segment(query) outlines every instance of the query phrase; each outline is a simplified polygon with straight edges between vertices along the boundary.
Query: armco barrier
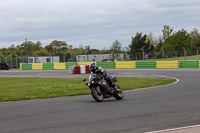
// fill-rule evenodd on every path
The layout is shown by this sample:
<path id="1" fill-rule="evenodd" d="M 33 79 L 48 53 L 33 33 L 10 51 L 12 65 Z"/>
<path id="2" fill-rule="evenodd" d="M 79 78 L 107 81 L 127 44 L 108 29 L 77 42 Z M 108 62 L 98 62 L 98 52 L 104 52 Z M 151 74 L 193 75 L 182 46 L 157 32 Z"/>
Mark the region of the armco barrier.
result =
<path id="1" fill-rule="evenodd" d="M 54 69 L 54 63 L 43 63 L 43 69 L 48 69 L 46 70 Z"/>
<path id="2" fill-rule="evenodd" d="M 136 68 L 156 68 L 156 61 L 136 61 Z"/>
<path id="3" fill-rule="evenodd" d="M 130 61 L 124 62 L 126 61 L 108 62 L 95 62 L 98 64 L 96 65 L 105 69 L 109 69 L 132 68 L 200 68 L 200 61 L 198 60 L 185 60 L 181 61 L 175 60 L 177 61 Z M 89 65 L 91 62 L 69 62 L 65 63 L 32 63 L 34 64 L 28 63 L 21 63 L 20 66 L 20 70 L 24 70 L 41 69 L 45 69 L 43 70 L 50 69 L 48 70 L 55 69 L 69 69 L 71 65 L 72 66 L 81 65 L 79 64 L 88 66 L 85 70 L 85 71 L 89 71 Z"/>
<path id="4" fill-rule="evenodd" d="M 179 63 L 178 60 L 176 61 L 156 61 L 156 68 L 178 68 L 179 67 Z"/>
<path id="5" fill-rule="evenodd" d="M 32 64 L 24 64 L 23 62 L 22 66 L 22 70 L 32 70 Z"/>
<path id="6" fill-rule="evenodd" d="M 125 68 L 136 68 L 136 62 L 134 61 L 128 61 L 126 62 L 117 62 L 115 63 L 116 67 L 116 69 Z"/>
<path id="7" fill-rule="evenodd" d="M 70 69 L 70 66 L 74 66 L 79 64 L 76 62 L 67 62 L 66 65 L 66 69 Z"/>
<path id="8" fill-rule="evenodd" d="M 200 67 L 200 60 L 199 62 L 199 69 Z"/>
<path id="9" fill-rule="evenodd" d="M 54 63 L 54 69 L 66 69 L 66 64 L 64 63 Z"/>
<path id="10" fill-rule="evenodd" d="M 89 65 L 93 62 L 78 62 L 78 65 Z M 95 61 L 95 63 L 96 63 L 96 62 Z"/>
<path id="11" fill-rule="evenodd" d="M 97 62 L 97 66 L 100 67 L 104 68 L 105 69 L 114 69 L 115 67 L 115 62 Z"/>
<path id="12" fill-rule="evenodd" d="M 20 62 L 20 70 L 22 70 L 22 64 Z"/>
<path id="13" fill-rule="evenodd" d="M 188 61 L 180 61 L 180 68 L 199 68 L 199 61 L 197 60 L 192 60 Z"/>
<path id="14" fill-rule="evenodd" d="M 35 70 L 43 69 L 43 63 L 36 63 L 32 64 L 32 69 Z"/>

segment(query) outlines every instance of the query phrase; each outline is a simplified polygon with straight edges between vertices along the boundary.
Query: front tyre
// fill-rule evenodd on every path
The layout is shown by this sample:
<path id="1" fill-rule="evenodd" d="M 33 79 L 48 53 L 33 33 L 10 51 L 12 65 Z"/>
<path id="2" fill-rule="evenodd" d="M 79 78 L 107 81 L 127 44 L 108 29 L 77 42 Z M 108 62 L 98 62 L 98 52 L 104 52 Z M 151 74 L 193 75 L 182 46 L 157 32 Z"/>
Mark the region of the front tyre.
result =
<path id="1" fill-rule="evenodd" d="M 115 85 L 115 88 L 118 92 L 115 94 L 114 95 L 115 99 L 120 100 L 122 100 L 124 96 L 123 90 L 117 85 Z"/>
<path id="2" fill-rule="evenodd" d="M 99 88 L 96 87 L 95 89 L 94 86 L 91 90 L 91 93 L 94 99 L 98 102 L 102 102 L 103 100 L 103 95 Z"/>

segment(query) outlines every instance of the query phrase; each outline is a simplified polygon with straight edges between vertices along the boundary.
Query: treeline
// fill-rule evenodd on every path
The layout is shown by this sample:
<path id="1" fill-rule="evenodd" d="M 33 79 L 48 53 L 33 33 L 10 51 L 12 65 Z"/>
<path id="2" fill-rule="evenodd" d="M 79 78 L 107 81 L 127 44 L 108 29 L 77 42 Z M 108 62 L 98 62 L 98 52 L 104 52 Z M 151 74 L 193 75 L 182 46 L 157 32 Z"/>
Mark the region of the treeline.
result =
<path id="1" fill-rule="evenodd" d="M 162 57 L 162 55 L 163 51 L 164 51 L 167 57 L 175 57 L 183 55 L 184 52 L 182 51 L 186 50 L 188 56 L 189 55 L 193 55 L 198 54 L 198 50 L 200 49 L 200 35 L 197 29 L 196 28 L 189 32 L 187 30 L 183 29 L 176 31 L 174 31 L 173 27 L 171 27 L 167 25 L 165 25 L 164 27 L 163 25 L 162 35 L 157 38 L 154 38 L 153 33 L 150 32 L 147 36 L 147 34 L 137 33 L 134 37 L 133 35 L 131 43 L 129 46 L 129 54 L 131 59 L 135 59 L 140 58 L 141 60 L 141 52 L 144 52 L 149 55 L 148 56 L 147 58 L 153 58 L 153 57 L 157 58 Z"/>
<path id="2" fill-rule="evenodd" d="M 20 57 L 25 56 L 35 56 L 35 55 L 39 56 L 56 55 L 61 55 L 59 56 L 65 55 L 67 59 L 71 59 L 76 60 L 76 56 L 77 54 L 108 53 L 116 53 L 123 52 L 128 54 L 130 59 L 137 59 L 141 58 L 141 52 L 145 52 L 146 55 L 148 53 L 149 59 L 151 55 L 152 56 L 161 57 L 162 55 L 163 50 L 170 53 L 172 53 L 167 56 L 179 56 L 179 53 L 184 53 L 178 51 L 183 51 L 183 47 L 187 52 L 187 54 L 198 54 L 198 50 L 200 49 L 200 34 L 198 30 L 196 28 L 189 32 L 187 30 L 183 29 L 174 32 L 174 28 L 167 25 L 165 25 L 164 27 L 163 25 L 162 35 L 158 37 L 155 38 L 152 32 L 148 34 L 144 34 L 140 32 L 137 32 L 136 35 L 131 37 L 130 44 L 126 47 L 122 47 L 122 43 L 120 41 L 116 40 L 112 43 L 109 49 L 100 50 L 96 49 L 91 49 L 90 46 L 84 46 L 80 45 L 79 48 L 73 48 L 73 46 L 68 44 L 64 41 L 60 41 L 56 40 L 52 41 L 48 46 L 42 47 L 42 45 L 40 41 L 35 42 L 29 41 L 22 42 L 22 44 L 16 46 L 12 44 L 10 47 L 6 48 L 1 48 L 0 51 L 0 57 L 5 57 L 16 56 Z M 195 51 L 195 53 L 192 52 Z"/>

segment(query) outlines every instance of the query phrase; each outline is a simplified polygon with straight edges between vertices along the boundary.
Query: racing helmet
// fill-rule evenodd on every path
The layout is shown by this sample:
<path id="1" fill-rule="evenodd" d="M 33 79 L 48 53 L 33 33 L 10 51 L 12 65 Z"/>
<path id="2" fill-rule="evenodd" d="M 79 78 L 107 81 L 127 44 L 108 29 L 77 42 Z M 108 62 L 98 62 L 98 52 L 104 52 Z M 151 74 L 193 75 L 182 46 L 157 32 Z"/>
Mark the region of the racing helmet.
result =
<path id="1" fill-rule="evenodd" d="M 91 72 L 96 72 L 94 71 L 98 68 L 97 67 L 96 63 L 92 62 L 89 66 L 89 68 Z"/>

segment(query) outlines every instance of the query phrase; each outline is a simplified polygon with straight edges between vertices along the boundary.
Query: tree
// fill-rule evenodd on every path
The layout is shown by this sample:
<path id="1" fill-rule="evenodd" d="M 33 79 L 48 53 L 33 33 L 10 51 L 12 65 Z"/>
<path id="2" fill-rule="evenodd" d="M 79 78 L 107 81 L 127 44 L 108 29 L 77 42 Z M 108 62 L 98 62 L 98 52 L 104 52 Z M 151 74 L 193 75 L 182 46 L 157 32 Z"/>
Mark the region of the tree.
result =
<path id="1" fill-rule="evenodd" d="M 172 28 L 168 25 L 163 26 L 164 29 L 162 30 L 163 34 L 163 37 L 164 43 L 169 44 L 167 40 L 172 34 L 173 32 L 173 26 Z"/>
<path id="2" fill-rule="evenodd" d="M 192 49 L 199 50 L 200 48 L 200 35 L 197 29 L 195 28 L 196 29 L 192 29 L 194 30 L 190 32 L 191 41 L 191 45 Z"/>
<path id="3" fill-rule="evenodd" d="M 129 44 L 130 51 L 129 56 L 130 54 L 130 58 L 138 60 L 136 59 L 141 58 L 142 58 L 142 51 L 144 50 L 145 52 L 149 52 L 151 50 L 150 43 L 151 42 L 147 41 L 147 37 L 146 33 L 145 35 L 142 35 L 142 33 L 136 33 L 135 37 L 132 36 L 131 40 L 132 39 L 130 46 Z"/>
<path id="4" fill-rule="evenodd" d="M 97 49 L 91 49 L 92 53 L 99 53 L 99 50 Z"/>
<path id="5" fill-rule="evenodd" d="M 70 49 L 65 52 L 66 55 L 67 53 L 66 58 L 67 59 L 74 59 L 72 60 L 76 61 L 76 56 L 78 53 L 78 49 L 74 48 L 75 49 Z M 69 55 L 70 55 L 70 56 L 69 57 Z"/>
<path id="6" fill-rule="evenodd" d="M 120 54 L 119 54 L 121 51 L 122 47 L 122 43 L 120 41 L 116 40 L 112 43 L 112 45 L 110 51 L 115 54 L 113 54 L 114 59 L 121 60 L 120 58 Z"/>
<path id="7" fill-rule="evenodd" d="M 48 51 L 45 49 L 41 49 L 37 51 L 36 52 L 36 53 L 39 57 L 39 55 L 42 56 L 48 55 Z"/>
<path id="8" fill-rule="evenodd" d="M 121 52 L 122 47 L 122 43 L 120 41 L 116 40 L 112 43 L 112 45 L 110 51 L 116 53 Z"/>
<path id="9" fill-rule="evenodd" d="M 78 52 L 80 54 L 84 54 L 84 50 L 85 52 L 83 45 L 79 45 Z"/>
<path id="10" fill-rule="evenodd" d="M 71 54 L 69 52 L 68 54 L 67 52 L 66 57 L 67 60 L 71 58 Z"/>
<path id="11" fill-rule="evenodd" d="M 152 47 L 155 43 L 155 41 L 153 37 L 154 36 L 152 32 L 150 32 L 147 36 L 146 42 L 149 42 Z"/>
<path id="12" fill-rule="evenodd" d="M 43 53 L 40 55 L 45 55 L 43 54 L 47 52 L 44 52 L 43 48 L 41 43 L 42 42 L 38 41 L 35 43 L 31 41 L 26 41 L 24 42 L 20 45 L 16 45 L 18 46 L 14 49 L 16 49 L 18 55 L 34 55 L 36 53 Z M 43 51 L 43 52 L 37 52 L 39 51 Z"/>
<path id="13" fill-rule="evenodd" d="M 18 51 L 16 47 L 15 47 L 13 43 L 10 47 L 8 47 L 7 51 L 10 55 L 11 53 L 11 56 L 15 56 L 16 55 Z"/>
<path id="14" fill-rule="evenodd" d="M 158 52 L 161 50 L 163 43 L 163 39 L 160 35 L 156 41 L 155 42 L 154 49 L 157 53 Z"/>
<path id="15" fill-rule="evenodd" d="M 71 45 L 69 45 L 69 49 L 72 49 L 74 47 Z"/>
<path id="16" fill-rule="evenodd" d="M 110 53 L 110 50 L 108 50 L 104 49 L 104 50 L 99 51 L 99 55 L 100 54 Z"/>
<path id="17" fill-rule="evenodd" d="M 48 45 L 44 47 L 46 48 L 44 49 L 48 49 L 46 50 L 51 54 L 61 54 L 65 51 L 69 49 L 68 46 L 68 45 L 65 41 L 61 41 L 55 40 L 53 41 Z"/>
<path id="18" fill-rule="evenodd" d="M 27 41 L 23 42 L 20 46 L 19 44 L 19 49 L 22 50 L 23 50 L 27 53 L 26 54 L 30 53 L 28 54 L 33 53 L 34 49 L 34 44 L 35 46 L 34 42 L 30 41 Z"/>
<path id="19" fill-rule="evenodd" d="M 84 54 L 85 53 L 86 54 L 90 54 L 91 53 L 90 46 L 85 46 Z"/>
<path id="20" fill-rule="evenodd" d="M 154 46 L 156 45 L 156 41 L 153 36 L 154 36 L 152 32 L 151 32 L 147 35 L 146 42 L 148 44 L 149 44 L 148 52 L 149 50 L 149 52 L 154 50 Z"/>
<path id="21" fill-rule="evenodd" d="M 35 45 L 33 46 L 33 50 L 36 51 L 43 49 L 42 45 L 40 41 L 37 41 Z"/>
<path id="22" fill-rule="evenodd" d="M 168 44 L 164 43 L 164 45 L 162 46 L 165 50 L 174 52 L 176 55 L 176 56 L 181 54 L 183 53 L 182 50 L 183 52 L 183 47 L 187 50 L 191 49 L 190 48 L 191 43 L 191 39 L 190 34 L 188 34 L 186 30 L 182 29 L 182 30 L 177 31 L 179 32 L 174 32 L 172 35 L 167 38 Z"/>

